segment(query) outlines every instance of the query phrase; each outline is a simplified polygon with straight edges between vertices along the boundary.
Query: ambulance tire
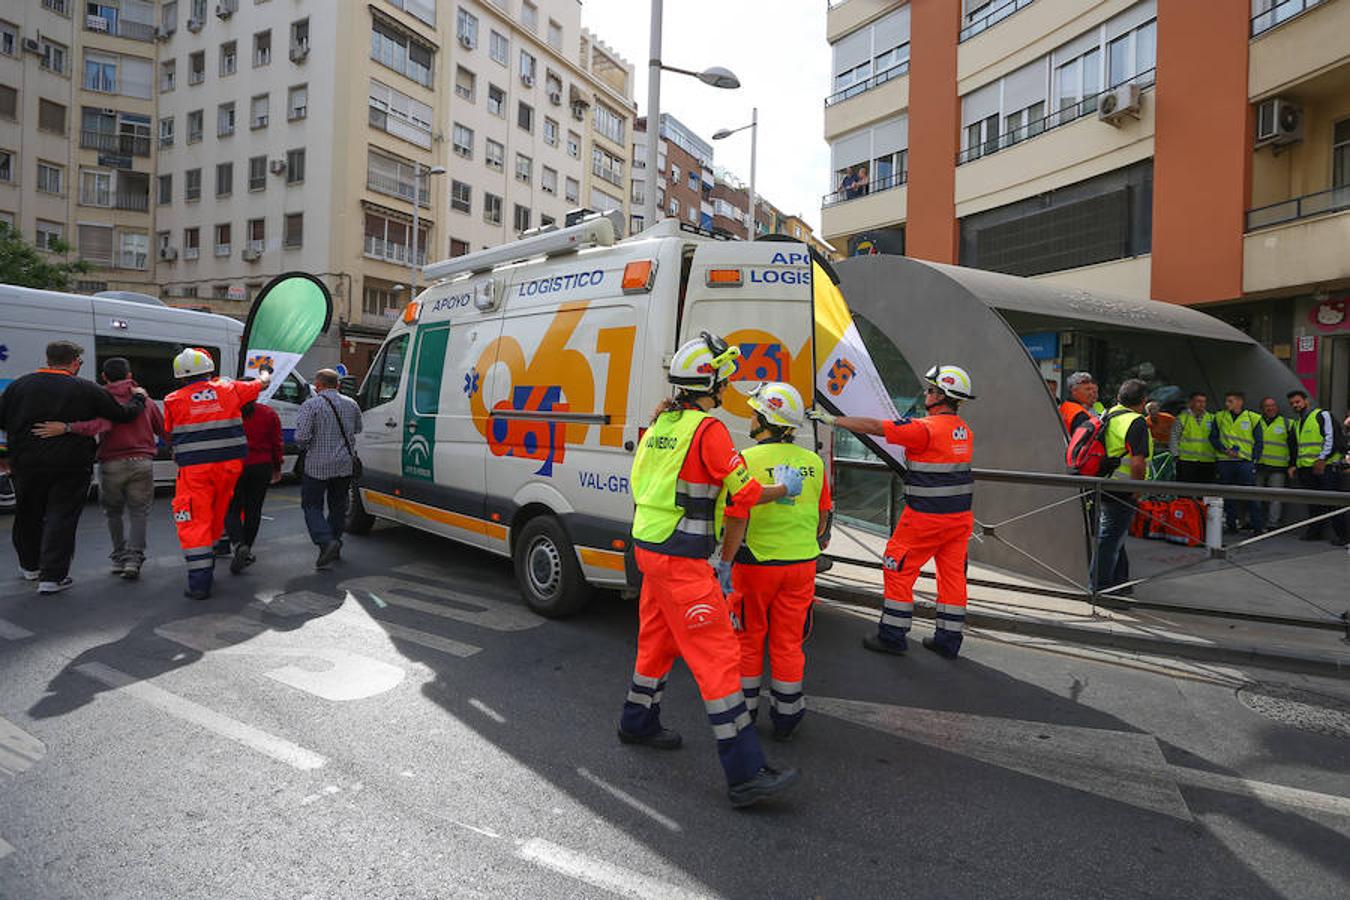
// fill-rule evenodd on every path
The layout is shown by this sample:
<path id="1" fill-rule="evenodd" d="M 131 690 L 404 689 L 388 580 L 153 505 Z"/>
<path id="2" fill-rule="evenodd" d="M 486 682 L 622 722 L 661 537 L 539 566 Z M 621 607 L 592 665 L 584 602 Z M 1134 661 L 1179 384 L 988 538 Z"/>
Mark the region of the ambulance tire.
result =
<path id="1" fill-rule="evenodd" d="M 350 487 L 350 494 L 347 514 L 344 526 L 345 532 L 361 536 L 369 534 L 375 523 L 375 517 L 366 511 L 362 502 L 360 493 L 355 484 Z"/>
<path id="2" fill-rule="evenodd" d="M 582 574 L 573 545 L 558 520 L 550 515 L 540 515 L 526 522 L 515 544 L 513 557 L 516 577 L 523 597 L 532 611 L 549 618 L 565 617 L 580 611 L 590 599 L 590 589 Z"/>

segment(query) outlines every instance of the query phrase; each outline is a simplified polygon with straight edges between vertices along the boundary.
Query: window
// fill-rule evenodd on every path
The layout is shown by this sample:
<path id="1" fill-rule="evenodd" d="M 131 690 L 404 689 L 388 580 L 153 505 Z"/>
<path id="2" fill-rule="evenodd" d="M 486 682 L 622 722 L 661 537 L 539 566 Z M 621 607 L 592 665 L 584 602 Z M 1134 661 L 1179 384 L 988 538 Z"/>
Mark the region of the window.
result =
<path id="1" fill-rule="evenodd" d="M 237 41 L 229 41 L 224 43 L 220 46 L 219 57 L 219 73 L 221 77 L 232 75 L 237 71 Z"/>
<path id="2" fill-rule="evenodd" d="M 79 201 L 81 205 L 104 207 L 113 207 L 112 178 L 112 173 L 104 171 L 88 170 L 80 170 L 80 196 Z"/>
<path id="3" fill-rule="evenodd" d="M 1044 101 L 1038 101 L 1023 109 L 1018 110 L 1004 116 L 1002 143 L 1004 147 L 1041 133 L 1044 129 L 1045 105 Z"/>
<path id="4" fill-rule="evenodd" d="M 288 150 L 286 156 L 286 183 L 290 185 L 302 183 L 305 179 L 306 152 L 304 148 Z"/>
<path id="5" fill-rule="evenodd" d="M 185 176 L 185 184 L 184 195 L 185 201 L 192 202 L 199 201 L 201 193 L 202 171 L 200 168 L 186 169 Z"/>
<path id="6" fill-rule="evenodd" d="M 421 179 L 421 183 L 416 183 L 414 164 L 393 155 L 370 148 L 368 156 L 367 187 L 372 190 L 409 200 L 416 196 L 420 205 L 424 206 L 428 205 L 429 195 L 425 179 Z"/>
<path id="7" fill-rule="evenodd" d="M 567 177 L 565 180 L 565 191 L 564 198 L 567 203 L 574 204 L 579 203 L 579 191 L 580 187 L 579 182 L 576 178 Z"/>
<path id="8" fill-rule="evenodd" d="M 517 180 L 527 184 L 531 183 L 532 175 L 532 168 L 533 164 L 531 158 L 522 154 L 517 154 L 516 159 L 515 172 L 515 176 Z"/>
<path id="9" fill-rule="evenodd" d="M 553 216 L 541 213 L 540 216 L 540 226 L 541 228 L 553 225 L 555 224 L 556 220 Z"/>
<path id="10" fill-rule="evenodd" d="M 486 140 L 485 159 L 486 165 L 490 168 L 501 170 L 504 165 L 504 145 L 490 138 Z"/>
<path id="11" fill-rule="evenodd" d="M 457 96 L 472 102 L 475 96 L 476 76 L 469 70 L 459 65 L 456 69 L 455 85 L 454 89 Z"/>
<path id="12" fill-rule="evenodd" d="M 460 6 L 457 10 L 456 31 L 457 37 L 461 44 L 470 49 L 476 48 L 478 40 L 478 19 Z"/>
<path id="13" fill-rule="evenodd" d="M 690 190 L 695 191 L 701 191 L 701 177 L 699 172 L 695 171 L 688 172 L 688 185 Z"/>
<path id="14" fill-rule="evenodd" d="M 161 206 L 172 202 L 172 174 L 162 174 L 157 177 L 157 192 L 158 202 Z"/>
<path id="15" fill-rule="evenodd" d="M 473 154 L 474 131 L 458 123 L 454 123 L 452 131 L 453 137 L 453 149 L 456 154 L 467 159 L 471 159 Z"/>
<path id="16" fill-rule="evenodd" d="M 607 151 L 598 146 L 592 146 L 592 173 L 606 181 L 617 186 L 623 187 L 623 161 Z M 695 175 L 697 178 L 697 173 L 690 173 Z"/>
<path id="17" fill-rule="evenodd" d="M 11 86 L 5 85 L 0 85 L 0 118 L 11 120 L 17 119 L 17 90 Z"/>
<path id="18" fill-rule="evenodd" d="M 388 67 L 427 87 L 431 87 L 433 83 L 433 72 L 434 48 L 416 39 L 391 22 L 377 16 L 372 26 L 371 58 Z"/>
<path id="19" fill-rule="evenodd" d="M 1096 96 L 1100 89 L 1100 50 L 1094 49 L 1058 67 L 1056 71 L 1055 84 L 1057 91 L 1059 109 L 1064 110 L 1081 105 L 1080 111 L 1084 113 L 1093 111 L 1096 107 Z"/>
<path id="20" fill-rule="evenodd" d="M 188 59 L 189 64 L 188 85 L 194 85 L 203 83 L 205 78 L 205 51 L 190 52 Z"/>
<path id="21" fill-rule="evenodd" d="M 489 54 L 491 59 L 504 66 L 508 65 L 510 44 L 508 38 L 500 34 L 494 30 L 490 32 Z"/>
<path id="22" fill-rule="evenodd" d="M 270 94 L 261 94 L 252 97 L 250 103 L 250 129 L 266 128 L 269 122 Z"/>
<path id="23" fill-rule="evenodd" d="M 547 145 L 556 147 L 558 145 L 559 133 L 559 123 L 551 118 L 545 117 L 542 130 L 544 140 Z"/>
<path id="24" fill-rule="evenodd" d="M 1334 123 L 1333 132 L 1332 163 L 1332 188 L 1337 190 L 1350 187 L 1350 118 Z"/>
<path id="25" fill-rule="evenodd" d="M 64 74 L 66 70 L 67 48 L 45 37 L 40 37 L 40 52 L 39 65 L 43 68 L 58 74 Z"/>
<path id="26" fill-rule="evenodd" d="M 77 225 L 78 248 L 80 257 L 97 266 L 107 267 L 113 265 L 113 228 L 108 226 L 88 225 Z"/>
<path id="27" fill-rule="evenodd" d="M 200 229 L 197 227 L 185 228 L 183 232 L 183 257 L 185 260 L 198 258 L 200 250 Z"/>
<path id="28" fill-rule="evenodd" d="M 381 350 L 377 362 L 373 364 L 360 391 L 360 404 L 363 410 L 393 401 L 397 395 L 400 384 L 408 338 L 408 334 L 402 334 L 388 343 Z M 366 286 L 367 305 L 372 292 L 387 294 L 389 292 Z M 389 302 L 388 307 L 395 306 Z"/>
<path id="29" fill-rule="evenodd" d="M 518 233 L 529 230 L 531 221 L 531 210 L 527 207 L 517 204 L 514 207 L 514 218 L 513 220 L 514 230 Z"/>
<path id="30" fill-rule="evenodd" d="M 676 198 L 672 197 L 669 201 L 669 214 L 674 217 L 678 217 L 680 209 L 680 201 Z"/>
<path id="31" fill-rule="evenodd" d="M 506 97 L 504 90 L 495 85 L 490 84 L 489 87 L 487 103 L 487 109 L 489 113 L 500 118 L 504 118 Z"/>
<path id="32" fill-rule="evenodd" d="M 36 188 L 39 192 L 57 195 L 63 195 L 64 167 L 39 160 L 37 164 L 37 183 Z"/>
<path id="33" fill-rule="evenodd" d="M 66 106 L 43 98 L 39 98 L 39 110 L 38 126 L 40 130 L 62 135 L 66 134 Z"/>
<path id="34" fill-rule="evenodd" d="M 253 34 L 253 67 L 261 67 L 270 64 L 272 50 L 271 29 Z"/>
<path id="35" fill-rule="evenodd" d="M 546 75 L 545 84 L 546 93 L 548 93 L 550 102 L 554 105 L 560 105 L 563 85 L 561 77 L 553 71 L 549 70 Z"/>
<path id="36" fill-rule="evenodd" d="M 1149 72 L 1156 66 L 1156 20 L 1146 23 L 1109 43 L 1108 48 L 1108 86 L 1115 87 Z M 1151 83 L 1151 76 L 1144 81 Z"/>
<path id="37" fill-rule="evenodd" d="M 563 44 L 562 27 L 558 22 L 550 19 L 548 24 L 547 41 L 550 46 L 556 49 L 561 49 Z"/>
<path id="38" fill-rule="evenodd" d="M 229 256 L 232 251 L 231 223 L 217 224 L 214 228 L 214 252 L 217 257 Z"/>
<path id="39" fill-rule="evenodd" d="M 294 121 L 305 118 L 307 114 L 307 83 L 289 87 L 288 92 L 287 110 L 288 120 Z"/>
<path id="40" fill-rule="evenodd" d="M 557 195 L 557 171 L 549 167 L 545 166 L 541 172 L 541 188 L 545 193 Z"/>
<path id="41" fill-rule="evenodd" d="M 974 159 L 988 153 L 992 153 L 999 149 L 999 116 L 995 114 L 966 126 L 966 144 L 969 158 Z"/>
<path id="42" fill-rule="evenodd" d="M 149 253 L 149 235 L 142 232 L 121 232 L 118 262 L 119 267 L 128 269 L 143 270 L 148 267 Z"/>
<path id="43" fill-rule="evenodd" d="M 674 164 L 672 163 L 670 167 L 670 178 L 672 183 L 679 183 L 681 176 L 681 170 L 678 164 Z"/>
<path id="44" fill-rule="evenodd" d="M 176 86 L 176 60 L 169 60 L 160 64 L 160 92 L 165 93 L 170 92 L 174 90 Z"/>
<path id="45" fill-rule="evenodd" d="M 235 106 L 234 102 L 223 103 L 218 105 L 217 128 L 218 137 L 222 137 L 232 135 L 235 130 Z"/>
<path id="46" fill-rule="evenodd" d="M 255 218 L 247 221 L 246 226 L 246 249 L 257 252 L 261 252 L 265 250 L 266 239 L 265 234 L 265 218 Z"/>
<path id="47" fill-rule="evenodd" d="M 216 165 L 216 185 L 215 192 L 217 197 L 228 196 L 232 194 L 232 173 L 233 175 L 232 163 L 227 162 L 225 163 L 220 163 Z"/>
<path id="48" fill-rule="evenodd" d="M 450 243 L 450 257 L 457 257 L 469 254 L 469 245 L 467 241 L 451 238 Z"/>
<path id="49" fill-rule="evenodd" d="M 527 86 L 532 86 L 534 83 L 536 68 L 536 60 L 534 56 L 522 49 L 520 52 L 519 69 L 519 73 L 522 83 Z"/>
<path id="50" fill-rule="evenodd" d="M 187 140 L 189 144 L 201 141 L 203 136 L 204 122 L 204 117 L 203 110 L 195 110 L 189 112 L 187 118 L 188 129 Z"/>
<path id="51" fill-rule="evenodd" d="M 623 118 L 613 110 L 601 103 L 596 103 L 594 107 L 594 126 L 597 132 L 611 141 L 622 146 L 625 142 L 625 123 Z"/>
<path id="52" fill-rule="evenodd" d="M 292 60 L 298 62 L 303 61 L 309 51 L 310 39 L 309 20 L 305 18 L 292 22 L 289 29 L 290 41 L 290 52 Z"/>
<path id="53" fill-rule="evenodd" d="M 98 92 L 109 93 L 116 93 L 118 89 L 117 68 L 117 57 L 106 54 L 102 54 L 86 51 L 83 85 L 85 89 Z"/>
<path id="54" fill-rule="evenodd" d="M 486 192 L 484 194 L 484 220 L 491 224 L 501 224 L 502 218 L 502 197 Z"/>
<path id="55" fill-rule="evenodd" d="M 622 208 L 622 200 L 611 196 L 604 192 L 593 187 L 590 194 L 589 203 L 591 209 L 603 212 Z"/>
<path id="56" fill-rule="evenodd" d="M 459 181 L 452 181 L 451 194 L 451 209 L 466 213 L 471 213 L 471 202 L 472 190 L 470 185 Z"/>
<path id="57" fill-rule="evenodd" d="M 283 248 L 300 248 L 303 244 L 303 213 L 289 213 L 285 215 L 283 239 Z"/>
<path id="58" fill-rule="evenodd" d="M 580 146 L 581 140 L 580 135 L 575 132 L 569 130 L 567 137 L 567 152 L 570 157 L 580 159 Z"/>
<path id="59" fill-rule="evenodd" d="M 538 10 L 536 6 L 528 0 L 523 1 L 521 11 L 521 21 L 524 26 L 532 32 L 537 32 L 538 28 Z"/>
<path id="60" fill-rule="evenodd" d="M 57 250 L 64 238 L 64 228 L 61 223 L 38 219 L 36 223 L 35 246 L 41 250 L 53 251 Z"/>
<path id="61" fill-rule="evenodd" d="M 389 0 L 394 6 L 405 11 L 434 28 L 436 24 L 436 0 Z"/>
<path id="62" fill-rule="evenodd" d="M 12 183 L 14 175 L 14 155 L 12 151 L 4 150 L 0 150 L 0 182 Z"/>
<path id="63" fill-rule="evenodd" d="M 432 108 L 375 79 L 371 79 L 369 98 L 369 125 L 428 150 L 432 144 Z"/>
<path id="64" fill-rule="evenodd" d="M 533 130 L 534 112 L 533 107 L 523 102 L 518 102 L 517 124 L 523 130 L 532 134 Z"/>
<path id="65" fill-rule="evenodd" d="M 0 54 L 11 56 L 18 56 L 18 31 L 16 26 L 8 22 L 0 21 Z"/>
<path id="66" fill-rule="evenodd" d="M 833 94 L 827 99 L 827 103 L 838 102 L 864 92 L 908 71 L 910 26 L 910 8 L 904 6 L 835 42 L 832 46 Z"/>
<path id="67" fill-rule="evenodd" d="M 265 191 L 268 163 L 268 159 L 266 155 L 259 155 L 248 158 L 248 191 Z"/>

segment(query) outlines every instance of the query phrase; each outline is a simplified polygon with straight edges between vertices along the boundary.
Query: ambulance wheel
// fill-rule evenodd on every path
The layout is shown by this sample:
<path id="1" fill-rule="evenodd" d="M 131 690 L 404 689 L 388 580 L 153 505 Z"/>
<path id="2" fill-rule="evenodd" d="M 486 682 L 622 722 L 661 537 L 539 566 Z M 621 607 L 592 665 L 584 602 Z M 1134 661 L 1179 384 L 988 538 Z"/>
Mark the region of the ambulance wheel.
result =
<path id="1" fill-rule="evenodd" d="M 349 505 L 344 527 L 347 533 L 358 535 L 364 535 L 369 534 L 375 524 L 375 517 L 366 511 L 362 502 L 360 493 L 354 483 L 350 489 Z"/>
<path id="2" fill-rule="evenodd" d="M 569 616 L 584 607 L 588 599 L 588 588 L 576 559 L 575 550 L 559 522 L 551 516 L 542 515 L 530 520 L 524 527 L 515 545 L 514 558 L 515 573 L 525 602 L 535 613 L 552 618 Z"/>

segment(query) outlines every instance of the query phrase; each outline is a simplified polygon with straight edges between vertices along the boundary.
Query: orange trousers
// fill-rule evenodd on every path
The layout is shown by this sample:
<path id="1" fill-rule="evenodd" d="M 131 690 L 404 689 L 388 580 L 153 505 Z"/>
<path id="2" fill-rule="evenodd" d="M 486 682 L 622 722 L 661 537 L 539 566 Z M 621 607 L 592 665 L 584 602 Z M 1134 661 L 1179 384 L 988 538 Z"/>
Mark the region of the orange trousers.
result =
<path id="1" fill-rule="evenodd" d="M 713 570 L 706 560 L 671 556 L 638 548 L 633 552 L 644 577 L 639 600 L 639 627 L 637 657 L 619 728 L 632 735 L 648 735 L 660 730 L 660 702 L 666 679 L 676 658 L 683 658 L 697 684 L 717 741 L 719 756 L 730 785 L 751 779 L 766 764 L 741 692 L 739 671 L 740 647 L 730 618 L 730 605 L 722 593 Z"/>
<path id="2" fill-rule="evenodd" d="M 242 460 L 229 460 L 221 462 L 201 464 L 180 468 L 176 481 L 172 508 L 177 534 L 187 563 L 189 590 L 209 590 L 213 579 L 214 557 L 213 545 L 223 532 L 226 513 L 243 466 Z"/>
<path id="3" fill-rule="evenodd" d="M 915 512 L 906 508 L 886 548 L 883 573 L 884 599 L 878 634 L 884 641 L 903 643 L 910 628 L 914 606 L 913 587 L 923 565 L 933 558 L 936 563 L 937 587 L 937 638 L 944 647 L 959 647 L 964 624 L 967 601 L 966 571 L 968 543 L 974 524 L 973 513 L 941 514 Z"/>
<path id="4" fill-rule="evenodd" d="M 814 560 L 783 565 L 736 564 L 733 569 L 733 607 L 739 610 L 743 626 L 740 636 L 741 656 L 740 673 L 742 690 L 752 717 L 757 710 L 762 686 L 766 637 L 771 671 L 770 694 L 770 714 L 779 732 L 794 728 L 804 712 L 803 682 L 805 661 L 803 646 L 814 598 L 816 565 Z"/>

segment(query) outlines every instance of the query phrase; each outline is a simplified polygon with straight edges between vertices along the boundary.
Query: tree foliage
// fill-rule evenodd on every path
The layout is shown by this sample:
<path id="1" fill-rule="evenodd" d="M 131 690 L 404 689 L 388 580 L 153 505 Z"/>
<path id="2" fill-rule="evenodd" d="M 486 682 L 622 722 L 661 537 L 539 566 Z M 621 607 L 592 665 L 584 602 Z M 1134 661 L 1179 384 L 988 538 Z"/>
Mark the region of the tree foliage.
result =
<path id="1" fill-rule="evenodd" d="M 0 283 L 4 283 L 33 288 L 56 290 L 70 290 L 73 275 L 91 270 L 89 264 L 83 260 L 67 261 L 71 248 L 65 241 L 53 241 L 46 255 L 24 240 L 19 230 L 8 224 L 0 221 Z"/>

